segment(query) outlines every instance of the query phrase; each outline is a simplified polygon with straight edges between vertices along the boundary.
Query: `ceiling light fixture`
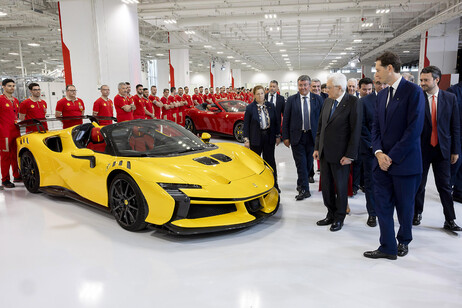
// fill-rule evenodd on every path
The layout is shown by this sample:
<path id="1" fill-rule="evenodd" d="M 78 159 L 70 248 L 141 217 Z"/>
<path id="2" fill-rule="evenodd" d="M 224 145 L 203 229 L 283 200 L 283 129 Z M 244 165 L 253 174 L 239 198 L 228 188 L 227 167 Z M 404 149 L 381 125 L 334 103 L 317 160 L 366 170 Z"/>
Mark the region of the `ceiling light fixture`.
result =
<path id="1" fill-rule="evenodd" d="M 15 52 L 11 52 L 7 54 L 12 55 L 16 56 L 20 54 Z"/>
<path id="2" fill-rule="evenodd" d="M 217 54 L 223 54 L 223 52 L 222 51 L 218 51 Z"/>
<path id="3" fill-rule="evenodd" d="M 157 53 L 159 54 L 156 54 L 156 56 L 163 56 L 165 55 L 161 53 Z"/>
<path id="4" fill-rule="evenodd" d="M 140 2 L 137 0 L 123 0 L 121 1 L 127 4 L 137 4 Z"/>
<path id="5" fill-rule="evenodd" d="M 410 51 L 406 50 L 404 51 L 402 52 L 404 53 L 410 53 Z"/>
<path id="6" fill-rule="evenodd" d="M 190 30 L 186 30 L 185 33 L 186 34 L 190 35 L 195 34 L 195 31 Z"/>
<path id="7" fill-rule="evenodd" d="M 362 39 L 356 39 L 352 42 L 357 43 L 363 42 L 362 41 Z"/>
<path id="8" fill-rule="evenodd" d="M 346 55 L 346 52 L 342 52 L 339 54 L 343 55 Z"/>
<path id="9" fill-rule="evenodd" d="M 213 46 L 209 45 L 204 45 L 204 48 L 211 48 Z"/>
<path id="10" fill-rule="evenodd" d="M 233 59 L 235 57 L 231 56 L 227 56 L 228 59 Z"/>
<path id="11" fill-rule="evenodd" d="M 271 27 L 270 26 L 269 31 L 273 31 L 273 28 Z"/>
<path id="12" fill-rule="evenodd" d="M 284 45 L 284 43 L 282 42 L 277 42 L 274 44 L 279 45 Z"/>
<path id="13" fill-rule="evenodd" d="M 236 59 L 235 62 L 241 62 L 241 60 Z"/>
<path id="14" fill-rule="evenodd" d="M 284 57 L 288 57 L 288 54 L 283 54 L 280 56 Z"/>
<path id="15" fill-rule="evenodd" d="M 8 16 L 7 15 L 7 13 L 5 12 L 0 12 L 0 17 Z"/>
<path id="16" fill-rule="evenodd" d="M 28 46 L 37 47 L 41 46 L 40 45 L 39 43 L 28 43 Z"/>
<path id="17" fill-rule="evenodd" d="M 178 22 L 176 20 L 172 19 L 168 19 L 164 20 L 165 23 L 170 24 L 175 24 Z"/>
<path id="18" fill-rule="evenodd" d="M 286 52 L 286 49 L 281 49 L 278 51 L 282 52 Z"/>

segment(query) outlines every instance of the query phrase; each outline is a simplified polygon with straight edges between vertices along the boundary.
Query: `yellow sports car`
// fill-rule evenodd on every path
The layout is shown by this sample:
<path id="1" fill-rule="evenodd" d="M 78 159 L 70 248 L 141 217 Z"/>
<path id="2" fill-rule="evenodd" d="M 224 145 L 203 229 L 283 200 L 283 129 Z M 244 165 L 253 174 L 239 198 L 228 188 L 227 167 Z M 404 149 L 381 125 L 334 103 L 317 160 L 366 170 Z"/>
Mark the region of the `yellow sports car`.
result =
<path id="1" fill-rule="evenodd" d="M 279 195 L 275 188 L 272 169 L 257 155 L 243 146 L 229 143 L 208 144 L 184 128 L 167 120 L 134 120 L 100 127 L 94 121 L 62 130 L 30 133 L 18 138 L 18 159 L 25 187 L 32 193 L 42 191 L 52 195 L 65 196 L 110 210 L 121 227 L 134 232 L 152 226 L 178 234 L 190 234 L 226 230 L 250 226 L 275 213 L 279 204 Z"/>

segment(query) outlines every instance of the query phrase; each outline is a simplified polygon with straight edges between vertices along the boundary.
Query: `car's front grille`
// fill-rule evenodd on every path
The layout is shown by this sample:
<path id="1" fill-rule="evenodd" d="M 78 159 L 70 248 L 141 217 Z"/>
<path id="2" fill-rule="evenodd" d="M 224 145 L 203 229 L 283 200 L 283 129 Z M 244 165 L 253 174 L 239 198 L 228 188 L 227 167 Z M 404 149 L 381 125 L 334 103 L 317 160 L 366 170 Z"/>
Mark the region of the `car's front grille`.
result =
<path id="1" fill-rule="evenodd" d="M 187 216 L 188 219 L 192 219 L 206 217 L 214 216 L 234 212 L 237 210 L 235 204 L 190 204 L 189 209 Z"/>

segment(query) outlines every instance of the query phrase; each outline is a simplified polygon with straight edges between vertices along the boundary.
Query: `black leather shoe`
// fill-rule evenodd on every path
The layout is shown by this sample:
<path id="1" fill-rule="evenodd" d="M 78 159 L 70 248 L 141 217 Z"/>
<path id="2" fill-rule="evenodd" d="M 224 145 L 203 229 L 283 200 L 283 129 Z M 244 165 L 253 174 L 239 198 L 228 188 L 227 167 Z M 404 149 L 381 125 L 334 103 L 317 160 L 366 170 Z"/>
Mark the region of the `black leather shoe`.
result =
<path id="1" fill-rule="evenodd" d="M 315 183 L 314 177 L 309 177 L 309 183 Z"/>
<path id="2" fill-rule="evenodd" d="M 297 196 L 295 196 L 295 199 L 298 201 L 302 200 L 306 198 L 309 198 L 311 195 L 309 191 L 301 190 Z"/>
<path id="3" fill-rule="evenodd" d="M 357 189 L 356 189 L 354 190 L 353 191 L 353 195 L 357 195 Z"/>
<path id="4" fill-rule="evenodd" d="M 339 221 L 332 223 L 331 228 L 330 226 L 330 231 L 334 232 L 337 231 L 341 230 L 343 226 L 343 222 Z"/>
<path id="5" fill-rule="evenodd" d="M 377 221 L 376 216 L 372 216 L 370 214 L 367 221 L 367 225 L 371 227 L 376 227 L 377 225 Z"/>
<path id="6" fill-rule="evenodd" d="M 359 186 L 359 188 L 363 193 L 367 192 L 365 190 L 365 187 L 363 186 Z"/>
<path id="7" fill-rule="evenodd" d="M 332 224 L 334 222 L 333 218 L 329 218 L 327 217 L 323 219 L 316 222 L 318 223 L 315 223 L 319 226 L 324 226 Z"/>
<path id="8" fill-rule="evenodd" d="M 453 195 L 453 201 L 457 202 L 462 203 L 462 196 L 459 196 Z"/>
<path id="9" fill-rule="evenodd" d="M 8 180 L 3 182 L 2 181 L 2 186 L 6 188 L 13 188 L 16 186 Z"/>
<path id="10" fill-rule="evenodd" d="M 415 226 L 420 225 L 422 219 L 422 215 L 421 214 L 418 214 L 414 215 L 414 216 L 412 224 L 415 225 Z"/>
<path id="11" fill-rule="evenodd" d="M 367 251 L 363 253 L 364 257 L 375 259 L 384 258 L 391 260 L 396 260 L 397 258 L 397 256 L 396 255 L 388 254 L 382 252 L 377 249 L 378 250 L 371 251 Z"/>
<path id="12" fill-rule="evenodd" d="M 21 176 L 18 177 L 14 177 L 14 178 L 13 182 L 16 183 L 24 182 L 23 181 Z"/>
<path id="13" fill-rule="evenodd" d="M 408 254 L 408 245 L 407 245 L 400 243 L 399 242 L 398 249 L 398 256 L 403 257 Z"/>
<path id="14" fill-rule="evenodd" d="M 452 231 L 462 231 L 462 228 L 456 224 L 454 220 L 449 220 L 451 221 L 445 221 L 444 225 L 444 229 Z"/>

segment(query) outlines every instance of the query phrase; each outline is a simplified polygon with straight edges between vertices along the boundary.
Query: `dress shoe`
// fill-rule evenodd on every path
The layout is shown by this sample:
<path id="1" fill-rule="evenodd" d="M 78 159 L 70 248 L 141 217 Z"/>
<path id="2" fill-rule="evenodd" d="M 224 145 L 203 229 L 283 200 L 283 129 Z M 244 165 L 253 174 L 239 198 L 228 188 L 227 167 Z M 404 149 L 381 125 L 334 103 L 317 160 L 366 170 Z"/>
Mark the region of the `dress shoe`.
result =
<path id="1" fill-rule="evenodd" d="M 365 192 L 365 187 L 363 186 L 359 186 L 359 188 L 364 194 Z"/>
<path id="2" fill-rule="evenodd" d="M 314 177 L 309 177 L 309 183 L 315 183 Z"/>
<path id="3" fill-rule="evenodd" d="M 353 195 L 357 195 L 357 189 L 356 189 L 354 190 L 353 191 Z"/>
<path id="4" fill-rule="evenodd" d="M 367 221 L 367 225 L 371 227 L 376 227 L 377 225 L 377 221 L 376 216 L 372 216 L 370 214 Z"/>
<path id="5" fill-rule="evenodd" d="M 295 196 L 295 199 L 298 201 L 302 200 L 306 198 L 309 198 L 311 195 L 309 191 L 301 190 L 297 196 Z"/>
<path id="6" fill-rule="evenodd" d="M 6 188 L 14 188 L 15 186 L 13 183 L 8 180 L 3 182 L 2 181 L 2 186 Z"/>
<path id="7" fill-rule="evenodd" d="M 397 258 L 397 256 L 396 255 L 388 254 L 382 252 L 377 249 L 378 250 L 371 251 L 367 251 L 363 253 L 364 257 L 375 259 L 384 258 L 391 260 L 396 260 Z"/>
<path id="8" fill-rule="evenodd" d="M 24 182 L 23 181 L 23 180 L 21 176 L 17 177 L 14 177 L 14 178 L 13 182 L 16 183 Z"/>
<path id="9" fill-rule="evenodd" d="M 343 222 L 339 221 L 332 223 L 331 228 L 330 226 L 330 231 L 334 232 L 337 231 L 341 230 L 343 226 Z"/>
<path id="10" fill-rule="evenodd" d="M 408 245 L 407 245 L 400 243 L 398 245 L 398 256 L 403 257 L 408 254 Z"/>
<path id="11" fill-rule="evenodd" d="M 454 220 L 449 220 L 451 221 L 445 221 L 444 225 L 444 229 L 452 231 L 462 231 L 462 228 L 456 224 Z"/>
<path id="12" fill-rule="evenodd" d="M 453 195 L 453 201 L 457 202 L 462 203 L 462 196 L 459 196 Z"/>
<path id="13" fill-rule="evenodd" d="M 327 217 L 323 219 L 316 222 L 318 223 L 315 223 L 319 226 L 324 226 L 332 224 L 334 221 L 334 219 L 333 218 L 329 218 Z"/>
<path id="14" fill-rule="evenodd" d="M 422 219 L 422 215 L 420 214 L 415 214 L 413 220 L 412 224 L 416 226 L 419 225 L 420 225 Z"/>

